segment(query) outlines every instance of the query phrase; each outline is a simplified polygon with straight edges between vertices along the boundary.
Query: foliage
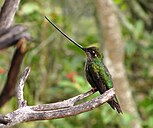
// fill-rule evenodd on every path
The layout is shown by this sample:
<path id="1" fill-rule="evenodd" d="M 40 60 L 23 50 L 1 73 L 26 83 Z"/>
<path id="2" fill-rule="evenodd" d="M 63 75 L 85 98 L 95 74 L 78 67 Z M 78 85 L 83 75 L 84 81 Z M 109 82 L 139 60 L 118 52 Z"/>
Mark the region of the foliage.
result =
<path id="1" fill-rule="evenodd" d="M 48 16 L 52 21 L 77 42 L 84 46 L 88 46 L 92 44 L 99 45 L 98 29 L 95 20 L 96 19 L 94 9 L 93 2 L 87 0 L 81 1 L 70 1 L 48 0 L 44 1 L 38 0 L 33 1 L 29 0 L 22 0 L 19 10 L 15 18 L 15 23 L 22 23 L 28 26 L 30 32 L 34 39 L 33 42 L 28 42 L 28 53 L 27 53 L 22 66 L 22 71 L 27 65 L 31 66 L 32 70 L 25 87 L 25 97 L 30 105 L 41 103 L 55 102 L 66 99 L 73 96 L 86 91 L 90 89 L 90 85 L 85 80 L 83 68 L 84 67 L 85 55 L 60 34 L 45 20 L 44 15 Z M 153 57 L 152 53 L 153 49 L 153 33 L 146 29 L 145 22 L 141 19 L 135 19 L 129 10 L 127 3 L 123 0 L 114 0 L 121 12 L 128 15 L 124 15 L 126 20 L 121 22 L 122 28 L 122 34 L 125 41 L 125 64 L 129 79 L 135 91 L 136 102 L 143 120 L 142 124 L 146 128 L 152 128 L 152 117 L 153 105 L 152 107 L 153 92 L 152 88 L 153 68 L 152 63 Z M 30 122 L 22 124 L 15 127 L 31 127 L 46 128 L 44 127 L 54 128 L 58 127 L 63 128 L 81 128 L 85 127 L 90 128 L 94 127 L 97 128 L 103 127 L 108 128 L 116 127 L 117 128 L 129 128 L 128 123 L 133 120 L 129 114 L 119 115 L 110 109 L 109 105 L 104 105 L 96 110 L 73 117 L 62 119 L 48 121 Z M 8 70 L 11 57 L 14 48 L 8 48 L 10 49 L 0 52 L 0 77 L 1 85 L 4 85 L 7 70 Z M 17 106 L 16 99 L 14 98 L 1 109 L 1 112 L 6 113 L 9 111 L 14 110 Z M 1 74 L 1 69 L 5 71 Z M 96 93 L 93 97 L 100 94 Z M 0 90 L 3 88 L 0 85 Z"/>

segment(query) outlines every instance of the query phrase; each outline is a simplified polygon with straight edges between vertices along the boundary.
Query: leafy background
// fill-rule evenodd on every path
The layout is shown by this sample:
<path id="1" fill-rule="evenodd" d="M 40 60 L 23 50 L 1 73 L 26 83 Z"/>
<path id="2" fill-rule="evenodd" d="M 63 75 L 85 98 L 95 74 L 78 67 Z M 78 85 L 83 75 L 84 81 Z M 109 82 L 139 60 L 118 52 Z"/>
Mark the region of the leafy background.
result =
<path id="1" fill-rule="evenodd" d="M 20 23 L 28 26 L 28 30 L 33 37 L 33 41 L 27 44 L 29 50 L 25 57 L 22 67 L 22 72 L 26 66 L 31 66 L 31 72 L 25 87 L 25 97 L 29 105 L 54 102 L 63 100 L 74 96 L 81 93 L 85 92 L 91 88 L 85 79 L 84 72 L 85 55 L 82 51 L 73 45 L 58 32 L 45 20 L 44 15 L 48 16 L 52 21 L 77 42 L 84 46 L 99 46 L 99 41 L 98 28 L 96 25 L 96 21 L 95 8 L 92 1 L 84 0 L 85 1 L 77 0 L 70 1 L 70 0 L 63 1 L 59 0 L 46 0 L 42 2 L 41 0 L 22 0 L 18 11 L 15 17 L 15 23 Z M 145 128 L 152 128 L 153 124 L 153 107 L 152 103 L 153 99 L 153 90 L 152 86 L 153 80 L 153 40 L 152 25 L 149 26 L 145 20 L 134 15 L 129 6 L 124 0 L 114 0 L 115 4 L 119 9 L 118 11 L 124 15 L 120 20 L 120 24 L 122 28 L 122 36 L 125 42 L 125 65 L 129 81 L 134 93 L 133 93 L 138 110 L 142 120 L 142 126 Z M 119 115 L 111 110 L 109 106 L 106 104 L 90 112 L 85 113 L 72 117 L 47 121 L 41 121 L 24 123 L 14 127 L 17 128 L 35 127 L 40 128 L 81 128 L 98 128 L 102 127 L 109 128 L 129 128 L 128 123 L 133 120 L 129 114 Z M 12 47 L 7 50 L 0 52 L 0 90 L 2 90 L 6 78 L 10 63 L 14 48 Z M 7 113 L 17 109 L 17 102 L 14 96 L 0 111 L 2 113 Z M 88 98 L 88 100 L 100 94 L 97 94 Z M 1 1 L 0 4 L 2 5 L 3 1 Z"/>

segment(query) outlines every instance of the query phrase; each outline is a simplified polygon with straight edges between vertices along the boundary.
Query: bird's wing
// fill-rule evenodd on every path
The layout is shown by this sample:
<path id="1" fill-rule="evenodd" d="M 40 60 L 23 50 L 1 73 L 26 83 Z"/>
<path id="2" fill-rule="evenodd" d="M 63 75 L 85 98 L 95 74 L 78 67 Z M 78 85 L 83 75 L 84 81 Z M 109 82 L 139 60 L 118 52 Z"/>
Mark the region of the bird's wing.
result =
<path id="1" fill-rule="evenodd" d="M 105 93 L 104 92 L 112 87 L 113 87 L 113 85 L 112 81 L 111 76 L 108 70 L 102 62 L 102 65 L 94 63 L 90 64 L 92 65 L 87 65 L 89 66 L 88 69 L 88 74 L 89 78 L 88 80 L 91 85 L 97 88 L 97 89 L 100 93 L 101 94 Z M 108 103 L 115 111 L 115 109 L 119 112 L 117 113 L 122 113 L 122 110 L 120 106 L 116 96 L 114 96 L 114 98 L 108 101 Z"/>
<path id="2" fill-rule="evenodd" d="M 113 87 L 112 77 L 111 77 L 111 74 L 109 73 L 109 71 L 103 62 L 101 64 L 102 65 L 100 70 L 101 72 L 104 72 L 99 74 L 103 74 L 103 76 L 101 76 L 103 80 L 105 85 L 106 85 L 107 90 Z M 104 74 L 103 73 L 104 73 Z"/>
<path id="3" fill-rule="evenodd" d="M 91 78 L 93 82 L 92 83 L 96 84 L 94 85 L 102 95 L 106 90 L 106 87 L 103 82 L 103 78 L 102 80 L 100 73 L 101 68 L 100 70 L 100 64 L 99 66 L 93 63 L 92 65 L 89 65 L 88 71 L 90 78 L 90 80 Z"/>
<path id="4" fill-rule="evenodd" d="M 87 80 L 92 87 L 93 88 L 97 87 L 96 86 L 92 77 L 91 72 L 89 69 L 90 66 L 87 66 L 85 70 L 86 72 L 86 76 Z"/>

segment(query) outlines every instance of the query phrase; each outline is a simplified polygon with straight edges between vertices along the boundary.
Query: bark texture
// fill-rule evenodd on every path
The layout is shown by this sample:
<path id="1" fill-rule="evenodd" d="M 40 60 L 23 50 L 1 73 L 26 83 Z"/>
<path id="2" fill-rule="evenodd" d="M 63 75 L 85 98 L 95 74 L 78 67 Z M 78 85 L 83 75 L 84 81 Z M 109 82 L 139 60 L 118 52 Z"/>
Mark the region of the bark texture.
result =
<path id="1" fill-rule="evenodd" d="M 131 127 L 137 128 L 141 128 L 140 122 L 140 118 L 138 113 L 137 110 L 135 102 L 133 99 L 132 95 L 132 91 L 129 85 L 126 74 L 124 66 L 124 43 L 122 40 L 120 27 L 119 22 L 116 15 L 115 14 L 115 10 L 113 4 L 114 3 L 110 0 L 96 0 L 95 3 L 97 15 L 99 21 L 100 27 L 103 31 L 102 36 L 104 40 L 105 44 L 104 44 L 106 49 L 109 60 L 107 64 L 106 64 L 108 67 L 112 75 L 114 83 L 114 85 L 116 89 L 118 97 L 119 97 L 121 106 L 123 110 L 123 114 L 124 112 L 128 113 L 133 116 L 133 120 L 131 123 Z"/>
<path id="2" fill-rule="evenodd" d="M 15 93 L 15 86 L 17 81 L 17 77 L 19 73 L 21 64 L 22 64 L 23 59 L 26 52 L 26 40 L 28 40 L 31 38 L 29 33 L 26 32 L 26 27 L 21 25 L 19 25 L 11 26 L 13 20 L 16 12 L 18 8 L 20 1 L 21 0 L 5 0 L 3 5 L 0 11 L 0 50 L 8 48 L 8 47 L 16 45 L 16 47 L 17 47 L 15 51 L 11 62 L 9 71 L 7 77 L 6 82 L 2 91 L 0 94 L 0 100 L 1 98 L 0 107 L 2 107 Z"/>
<path id="3" fill-rule="evenodd" d="M 22 39 L 18 41 L 17 49 L 15 51 L 12 59 L 11 64 L 9 71 L 7 75 L 7 79 L 3 89 L 0 95 L 1 102 L 0 103 L 0 107 L 2 107 L 13 95 L 14 97 L 15 92 L 15 88 L 17 81 L 17 77 L 19 73 L 20 69 L 24 56 L 26 52 L 26 40 L 24 39 Z"/>
<path id="4" fill-rule="evenodd" d="M 17 93 L 18 105 L 18 109 L 5 115 L 0 114 L 0 128 L 8 128 L 18 124 L 24 122 L 39 120 L 48 120 L 60 118 L 63 118 L 76 115 L 85 112 L 90 111 L 101 105 L 105 103 L 114 97 L 115 93 L 114 88 L 112 88 L 101 95 L 89 101 L 84 102 L 80 104 L 77 104 L 75 103 L 93 94 L 94 93 L 92 89 L 91 90 L 87 92 L 71 98 L 63 101 L 49 104 L 45 104 L 33 106 L 27 106 L 26 102 L 28 101 L 24 100 L 24 91 L 23 93 L 24 84 L 30 72 L 30 68 L 28 67 L 27 67 L 24 72 L 21 78 L 17 87 Z"/>
<path id="5" fill-rule="evenodd" d="M 10 27 L 14 18 L 14 16 L 18 8 L 20 1 L 21 0 L 5 0 L 5 1 L 1 9 L 0 14 L 0 30 L 2 30 L 6 29 Z"/>

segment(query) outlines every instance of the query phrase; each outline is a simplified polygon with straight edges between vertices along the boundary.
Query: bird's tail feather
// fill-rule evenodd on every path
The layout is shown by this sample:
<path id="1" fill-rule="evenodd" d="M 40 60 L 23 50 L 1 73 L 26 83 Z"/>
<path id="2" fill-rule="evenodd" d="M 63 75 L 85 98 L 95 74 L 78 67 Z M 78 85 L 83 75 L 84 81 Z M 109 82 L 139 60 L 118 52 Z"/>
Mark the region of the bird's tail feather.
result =
<path id="1" fill-rule="evenodd" d="M 119 103 L 114 100 L 110 100 L 109 102 L 108 100 L 109 105 L 115 110 L 116 109 L 118 113 L 123 113 L 121 108 L 119 104 Z"/>

